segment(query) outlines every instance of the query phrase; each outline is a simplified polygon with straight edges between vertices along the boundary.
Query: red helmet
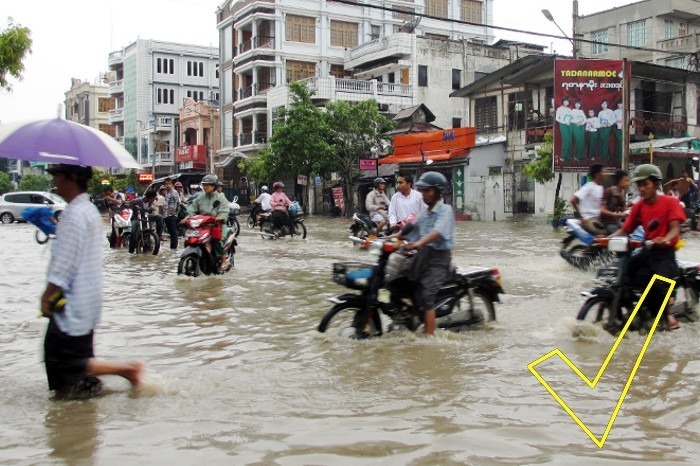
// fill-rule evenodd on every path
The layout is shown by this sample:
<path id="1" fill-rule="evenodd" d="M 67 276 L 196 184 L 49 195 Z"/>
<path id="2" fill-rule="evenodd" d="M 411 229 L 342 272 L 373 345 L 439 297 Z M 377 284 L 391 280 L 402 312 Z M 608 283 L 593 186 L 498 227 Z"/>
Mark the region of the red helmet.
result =
<path id="1" fill-rule="evenodd" d="M 177 182 L 173 185 L 176 187 L 183 187 L 182 183 L 178 181 L 179 182 Z"/>
<path id="2" fill-rule="evenodd" d="M 275 182 L 273 185 L 273 190 L 275 190 L 279 188 L 283 188 L 285 187 L 284 183 L 280 182 Z"/>

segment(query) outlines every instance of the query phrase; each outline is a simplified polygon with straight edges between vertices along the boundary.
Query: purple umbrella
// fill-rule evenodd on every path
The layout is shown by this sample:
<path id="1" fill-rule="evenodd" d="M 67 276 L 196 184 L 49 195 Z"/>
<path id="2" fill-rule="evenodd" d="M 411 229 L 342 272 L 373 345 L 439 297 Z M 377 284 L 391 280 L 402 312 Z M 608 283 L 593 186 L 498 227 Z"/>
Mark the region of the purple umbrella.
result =
<path id="1" fill-rule="evenodd" d="M 81 124 L 58 118 L 54 119 L 12 123 L 0 125 L 0 157 L 18 159 L 27 161 L 70 164 L 102 167 L 143 168 L 115 139 L 103 132 Z"/>

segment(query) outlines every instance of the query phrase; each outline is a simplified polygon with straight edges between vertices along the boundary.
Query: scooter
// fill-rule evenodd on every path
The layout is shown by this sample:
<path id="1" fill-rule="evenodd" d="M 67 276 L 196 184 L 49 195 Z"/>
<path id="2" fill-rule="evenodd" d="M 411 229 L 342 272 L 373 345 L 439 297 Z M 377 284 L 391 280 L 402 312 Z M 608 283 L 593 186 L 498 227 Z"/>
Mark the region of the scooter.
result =
<path id="1" fill-rule="evenodd" d="M 565 221 L 565 229 L 567 236 L 561 242 L 560 255 L 570 264 L 580 269 L 585 270 L 595 265 L 605 265 L 615 257 L 605 248 L 595 241 L 595 236 L 583 228 L 579 219 L 570 218 Z"/>
<path id="2" fill-rule="evenodd" d="M 223 253 L 227 258 L 228 265 L 224 270 L 220 270 L 221 258 L 216 255 L 213 249 L 213 241 L 220 241 L 222 226 L 217 223 L 216 217 L 208 215 L 196 215 L 186 218 L 185 247 L 181 254 L 178 266 L 178 275 L 182 274 L 195 277 L 202 273 L 206 275 L 221 274 L 229 271 L 234 264 L 235 247 L 237 243 L 233 231 L 229 228 L 224 245 Z"/>
<path id="3" fill-rule="evenodd" d="M 260 234 L 263 239 L 278 239 L 285 236 L 301 236 L 302 239 L 305 239 L 307 234 L 306 226 L 304 224 L 303 210 L 299 203 L 295 201 L 288 206 L 288 222 L 277 229 L 273 227 L 273 212 L 267 212 L 260 215 L 259 223 L 260 225 Z"/>
<path id="4" fill-rule="evenodd" d="M 111 248 L 128 247 L 131 233 L 131 224 L 132 212 L 130 208 L 123 204 L 120 208 L 115 211 L 111 218 L 111 234 L 107 237 Z"/>
<path id="5" fill-rule="evenodd" d="M 234 237 L 238 237 L 240 233 L 240 224 L 237 217 L 241 212 L 240 206 L 237 202 L 239 197 L 235 195 L 233 200 L 230 204 L 229 215 L 227 221 L 227 226 L 234 231 Z"/>
<path id="6" fill-rule="evenodd" d="M 401 275 L 402 264 L 406 259 L 403 248 L 405 243 L 392 239 L 376 239 L 369 247 L 370 254 L 379 256 L 375 265 L 352 262 L 333 263 L 333 280 L 340 285 L 361 292 L 343 294 L 329 299 L 334 305 L 323 317 L 317 329 L 323 333 L 335 326 L 340 336 L 362 339 L 383 335 L 380 313 L 388 316 L 391 320 L 388 330 L 405 329 L 416 332 L 422 322 L 412 302 L 415 284 Z M 477 268 L 465 270 L 453 268 L 447 281 L 439 290 L 436 300 L 436 327 L 458 332 L 464 330 L 483 327 L 485 323 L 496 319 L 495 305 L 503 291 L 499 270 L 491 268 Z M 367 241 L 356 237 L 354 241 Z"/>

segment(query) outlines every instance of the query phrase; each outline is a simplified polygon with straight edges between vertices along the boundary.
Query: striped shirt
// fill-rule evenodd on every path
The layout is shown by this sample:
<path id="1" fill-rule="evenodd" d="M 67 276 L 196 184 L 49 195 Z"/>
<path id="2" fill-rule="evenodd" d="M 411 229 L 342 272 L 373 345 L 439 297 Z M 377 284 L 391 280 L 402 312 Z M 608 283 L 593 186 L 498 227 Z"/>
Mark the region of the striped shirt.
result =
<path id="1" fill-rule="evenodd" d="M 175 188 L 170 188 L 166 194 L 166 202 L 164 216 L 177 216 L 179 208 L 180 202 L 180 195 Z"/>
<path id="2" fill-rule="evenodd" d="M 74 336 L 81 336 L 90 333 L 100 321 L 102 298 L 102 243 L 104 236 L 104 222 L 96 207 L 90 202 L 88 194 L 83 193 L 72 200 L 64 211 L 63 216 L 57 227 L 56 238 L 52 244 L 51 255 L 47 275 L 47 281 L 61 288 L 67 301 L 63 311 L 52 316 L 63 333 Z"/>

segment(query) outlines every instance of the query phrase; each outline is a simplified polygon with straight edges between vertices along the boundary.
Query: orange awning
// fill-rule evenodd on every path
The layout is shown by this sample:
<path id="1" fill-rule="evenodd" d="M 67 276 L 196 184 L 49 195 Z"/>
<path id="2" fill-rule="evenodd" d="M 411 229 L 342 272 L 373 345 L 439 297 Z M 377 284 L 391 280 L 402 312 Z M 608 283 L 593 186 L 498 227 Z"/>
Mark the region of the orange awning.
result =
<path id="1" fill-rule="evenodd" d="M 469 148 L 460 148 L 456 149 L 450 149 L 442 151 L 425 151 L 424 156 L 421 152 L 399 155 L 390 155 L 379 160 L 380 165 L 386 164 L 417 163 L 430 160 L 434 162 L 450 160 L 467 154 L 469 153 Z"/>

